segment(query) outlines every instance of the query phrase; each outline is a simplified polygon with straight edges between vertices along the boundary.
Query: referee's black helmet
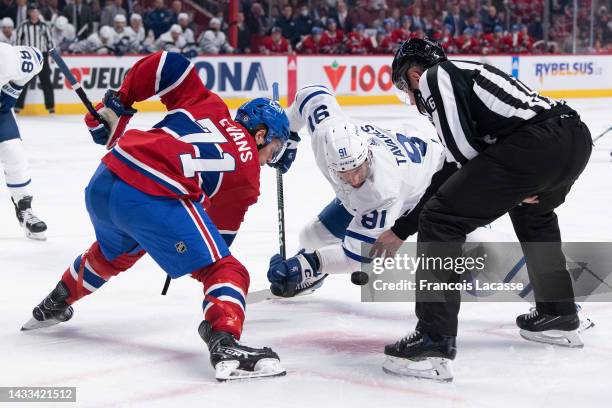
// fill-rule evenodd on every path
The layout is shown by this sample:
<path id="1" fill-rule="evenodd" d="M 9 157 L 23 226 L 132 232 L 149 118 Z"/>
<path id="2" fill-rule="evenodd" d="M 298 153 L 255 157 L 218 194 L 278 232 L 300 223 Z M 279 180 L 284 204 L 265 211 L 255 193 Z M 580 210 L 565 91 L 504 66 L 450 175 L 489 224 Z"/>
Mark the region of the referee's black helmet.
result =
<path id="1" fill-rule="evenodd" d="M 404 42 L 398 49 L 394 57 L 392 65 L 392 80 L 395 87 L 405 92 L 411 89 L 408 81 L 405 77 L 406 72 L 411 66 L 419 65 L 427 69 L 439 63 L 447 60 L 445 52 L 441 45 L 435 41 L 427 38 L 422 39 L 418 38 L 411 38 Z"/>

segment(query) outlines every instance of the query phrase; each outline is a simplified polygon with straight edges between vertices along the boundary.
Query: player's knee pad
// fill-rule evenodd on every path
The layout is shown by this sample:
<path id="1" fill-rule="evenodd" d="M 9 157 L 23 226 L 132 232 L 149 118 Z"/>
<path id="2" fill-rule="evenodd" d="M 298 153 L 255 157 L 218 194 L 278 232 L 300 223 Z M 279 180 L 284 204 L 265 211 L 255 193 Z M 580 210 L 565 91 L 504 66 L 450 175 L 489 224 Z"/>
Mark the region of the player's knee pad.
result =
<path id="1" fill-rule="evenodd" d="M 30 182 L 28 163 L 24 148 L 21 139 L 12 139 L 6 141 L 0 142 L 0 161 L 3 166 L 7 187 L 8 186 L 12 196 L 17 201 L 24 196 L 29 195 L 28 186 Z"/>
<path id="2" fill-rule="evenodd" d="M 107 282 L 110 278 L 129 268 L 139 259 L 144 255 L 145 251 L 141 251 L 134 254 L 124 254 L 111 261 L 106 259 L 101 250 L 98 242 L 95 242 L 87 251 L 77 257 L 62 276 L 62 280 L 66 285 L 70 293 L 67 303 L 70 304 L 83 297 L 94 292 Z"/>
<path id="3" fill-rule="evenodd" d="M 341 240 L 332 234 L 319 219 L 315 217 L 303 227 L 299 234 L 299 250 L 304 249 L 308 252 L 311 252 L 322 247 L 341 242 Z"/>
<path id="4" fill-rule="evenodd" d="M 245 316 L 246 298 L 250 281 L 248 272 L 244 266 L 230 254 L 215 263 L 193 273 L 191 276 L 204 284 L 204 293 L 203 310 L 205 319 L 211 324 L 213 330 L 229 332 L 239 340 Z"/>

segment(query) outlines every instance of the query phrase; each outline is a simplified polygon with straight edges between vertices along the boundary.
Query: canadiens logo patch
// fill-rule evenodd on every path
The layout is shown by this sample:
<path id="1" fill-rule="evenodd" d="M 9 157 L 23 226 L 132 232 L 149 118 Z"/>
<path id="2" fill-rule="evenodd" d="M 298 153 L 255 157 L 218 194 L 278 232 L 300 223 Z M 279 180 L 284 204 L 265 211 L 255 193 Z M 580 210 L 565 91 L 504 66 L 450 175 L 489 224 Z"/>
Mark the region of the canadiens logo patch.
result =
<path id="1" fill-rule="evenodd" d="M 175 243 L 175 248 L 177 252 L 181 254 L 186 252 L 187 251 L 187 247 L 185 243 L 182 241 Z"/>

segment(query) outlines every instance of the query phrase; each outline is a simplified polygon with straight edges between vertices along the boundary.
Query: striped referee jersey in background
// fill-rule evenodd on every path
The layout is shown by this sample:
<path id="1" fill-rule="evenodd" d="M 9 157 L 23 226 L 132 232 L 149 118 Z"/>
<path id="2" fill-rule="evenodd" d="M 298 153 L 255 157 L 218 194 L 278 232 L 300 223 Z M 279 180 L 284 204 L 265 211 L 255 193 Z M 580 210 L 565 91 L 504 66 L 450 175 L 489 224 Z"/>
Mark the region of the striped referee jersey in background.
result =
<path id="1" fill-rule="evenodd" d="M 47 24 L 40 20 L 36 23 L 33 23 L 29 20 L 27 20 L 17 28 L 16 37 L 16 45 L 37 47 L 41 52 L 47 52 L 54 47 L 54 43 L 51 32 Z"/>

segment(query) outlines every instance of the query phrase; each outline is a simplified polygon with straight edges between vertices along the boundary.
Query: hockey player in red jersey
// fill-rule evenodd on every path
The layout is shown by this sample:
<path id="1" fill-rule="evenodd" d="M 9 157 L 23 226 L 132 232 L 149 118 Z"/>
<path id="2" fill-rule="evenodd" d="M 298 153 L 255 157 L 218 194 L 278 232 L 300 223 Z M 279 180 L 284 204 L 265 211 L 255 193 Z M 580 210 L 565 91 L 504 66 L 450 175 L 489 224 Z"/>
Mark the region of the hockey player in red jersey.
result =
<path id="1" fill-rule="evenodd" d="M 397 43 L 401 43 L 413 37 L 412 28 L 412 19 L 408 16 L 404 16 L 402 19 L 402 26 L 394 30 L 390 33 L 391 41 Z"/>
<path id="2" fill-rule="evenodd" d="M 457 46 L 458 52 L 462 54 L 474 54 L 479 52 L 479 42 L 474 36 L 473 29 L 469 28 L 465 28 L 462 36 L 455 37 L 455 43 Z"/>
<path id="3" fill-rule="evenodd" d="M 313 27 L 310 35 L 307 36 L 296 46 L 298 53 L 307 54 L 318 54 L 322 52 L 322 34 L 323 30 L 319 27 Z"/>
<path id="4" fill-rule="evenodd" d="M 269 55 L 270 54 L 286 54 L 291 52 L 291 47 L 288 41 L 282 35 L 282 31 L 280 27 L 273 27 L 270 36 L 265 37 L 262 41 L 260 49 L 261 53 Z"/>
<path id="5" fill-rule="evenodd" d="M 503 42 L 504 36 L 504 31 L 502 26 L 498 25 L 494 27 L 493 33 L 491 33 L 484 35 L 484 45 L 482 51 L 483 54 L 497 54 L 505 52 L 505 46 Z"/>
<path id="6" fill-rule="evenodd" d="M 533 41 L 528 34 L 526 29 L 522 32 L 521 25 L 515 24 L 511 27 L 511 31 L 503 38 L 503 43 L 505 48 L 508 52 L 517 53 L 527 53 L 531 51 L 533 45 Z"/>
<path id="7" fill-rule="evenodd" d="M 392 52 L 391 42 L 387 33 L 383 28 L 378 28 L 377 30 L 375 39 L 376 45 L 373 50 L 374 54 L 387 54 Z"/>
<path id="8" fill-rule="evenodd" d="M 326 26 L 326 30 L 322 33 L 321 44 L 323 53 L 336 54 L 344 52 L 344 35 L 343 31 L 337 28 L 336 21 L 332 18 L 328 18 Z"/>
<path id="9" fill-rule="evenodd" d="M 365 36 L 364 33 L 365 28 L 363 24 L 356 24 L 355 30 L 349 33 L 346 38 L 346 45 L 347 49 L 350 54 L 367 54 L 371 53 L 374 48 L 372 42 L 370 38 Z"/>
<path id="10" fill-rule="evenodd" d="M 445 24 L 441 33 L 436 33 L 434 39 L 441 44 L 446 53 L 457 53 L 457 46 L 455 42 L 454 38 L 452 34 L 453 28 L 451 25 Z"/>
<path id="11" fill-rule="evenodd" d="M 189 274 L 204 285 L 203 320 L 197 331 L 208 346 L 211 360 L 218 380 L 281 375 L 285 373 L 276 354 L 269 348 L 255 349 L 238 344 L 245 317 L 245 303 L 249 285 L 249 274 L 245 267 L 231 255 L 229 248 L 249 206 L 256 202 L 259 194 L 260 165 L 283 162 L 289 136 L 288 118 L 277 103 L 263 97 L 243 104 L 234 120 L 222 99 L 205 87 L 191 62 L 178 53 L 158 52 L 142 59 L 131 68 L 118 92 L 108 91 L 97 110 L 110 126 L 108 130 L 89 113 L 85 120 L 96 143 L 105 144 L 110 148 L 85 190 L 86 206 L 96 234 L 96 241 L 70 265 L 55 288 L 33 311 L 33 317 L 24 325 L 23 330 L 35 329 L 67 321 L 73 316 L 72 304 L 100 288 L 111 278 L 128 269 L 147 252 L 172 279 Z M 165 117 L 150 130 L 123 130 L 135 112 L 131 105 L 158 95 L 168 111 Z"/>

